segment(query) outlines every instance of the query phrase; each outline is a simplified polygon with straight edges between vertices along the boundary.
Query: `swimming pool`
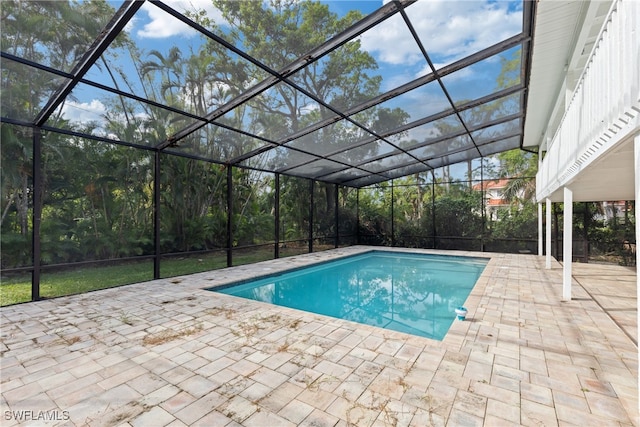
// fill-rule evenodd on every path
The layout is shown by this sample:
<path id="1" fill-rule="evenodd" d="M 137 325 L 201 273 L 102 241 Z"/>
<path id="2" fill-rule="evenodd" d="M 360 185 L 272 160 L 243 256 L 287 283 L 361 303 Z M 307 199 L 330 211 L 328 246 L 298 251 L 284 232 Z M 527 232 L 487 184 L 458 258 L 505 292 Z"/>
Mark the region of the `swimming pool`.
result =
<path id="1" fill-rule="evenodd" d="M 261 278 L 247 282 L 209 289 L 213 291 L 338 318 L 439 340 L 443 339 L 455 318 L 455 308 L 464 303 L 489 259 L 479 258 L 423 254 L 403 252 L 372 251 L 365 253 Z"/>

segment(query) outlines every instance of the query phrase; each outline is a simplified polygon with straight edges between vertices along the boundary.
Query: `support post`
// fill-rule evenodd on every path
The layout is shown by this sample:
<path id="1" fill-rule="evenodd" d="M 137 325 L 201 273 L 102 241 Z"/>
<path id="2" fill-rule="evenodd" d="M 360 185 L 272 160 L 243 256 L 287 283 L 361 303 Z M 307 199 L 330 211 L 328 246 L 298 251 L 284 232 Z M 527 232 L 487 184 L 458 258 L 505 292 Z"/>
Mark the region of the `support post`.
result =
<path id="1" fill-rule="evenodd" d="M 554 218 L 553 225 L 554 229 L 555 245 L 555 252 L 557 259 L 560 259 L 561 255 L 560 248 L 559 225 L 559 211 L 558 206 L 557 204 L 553 204 L 553 212 Z"/>
<path id="2" fill-rule="evenodd" d="M 572 190 L 565 186 L 564 189 L 564 202 L 563 225 L 563 301 L 571 301 L 571 296 L 572 263 L 573 216 L 573 194 Z"/>
<path id="3" fill-rule="evenodd" d="M 309 232 L 308 248 L 308 252 L 311 253 L 313 252 L 313 221 L 314 199 L 314 187 L 315 181 L 310 180 L 310 193 L 309 216 L 309 228 L 308 232 Z"/>
<path id="4" fill-rule="evenodd" d="M 279 248 L 280 226 L 280 174 L 275 172 L 275 184 L 274 182 L 275 190 L 274 212 L 275 222 L 275 228 L 274 232 L 275 236 L 274 258 L 277 259 L 279 258 Z"/>
<path id="5" fill-rule="evenodd" d="M 359 195 L 360 190 L 358 187 L 356 190 L 356 242 L 359 246 L 361 244 L 360 235 L 360 222 L 359 201 Z"/>
<path id="6" fill-rule="evenodd" d="M 543 256 L 543 210 L 542 203 L 538 202 L 538 207 L 537 205 L 538 211 L 538 256 Z"/>
<path id="7" fill-rule="evenodd" d="M 227 266 L 230 267 L 233 265 L 232 249 L 233 239 L 233 230 L 232 226 L 233 212 L 233 187 L 232 166 L 227 164 Z"/>
<path id="8" fill-rule="evenodd" d="M 32 276 L 31 299 L 33 301 L 40 300 L 41 245 L 40 232 L 41 228 L 43 183 L 42 176 L 42 159 L 41 144 L 42 132 L 40 128 L 34 128 L 32 132 L 33 154 L 32 164 L 33 190 L 33 206 L 32 255 L 32 263 L 33 267 Z M 24 197 L 28 197 L 25 193 Z"/>
<path id="9" fill-rule="evenodd" d="M 583 222 L 584 228 L 583 226 L 584 231 L 583 236 L 583 262 L 588 264 L 589 260 L 589 242 L 588 237 L 590 217 L 589 208 L 589 203 L 585 202 L 583 204 L 584 211 L 583 212 Z"/>
<path id="10" fill-rule="evenodd" d="M 635 193 L 635 219 L 636 263 L 637 301 L 640 301 L 640 274 L 638 274 L 638 266 L 640 266 L 640 250 L 638 250 L 638 245 L 640 242 L 640 216 L 638 207 L 640 202 L 640 134 L 635 136 L 634 145 Z M 637 318 L 637 324 L 640 325 L 640 311 L 638 311 Z"/>
<path id="11" fill-rule="evenodd" d="M 552 225 L 552 206 L 551 199 L 547 198 L 545 199 L 546 206 L 546 233 L 545 242 L 546 246 L 545 263 L 545 269 L 551 269 L 551 261 Z"/>
<path id="12" fill-rule="evenodd" d="M 338 184 L 335 184 L 335 248 L 339 248 L 339 188 Z"/>
<path id="13" fill-rule="evenodd" d="M 394 182 L 395 181 L 391 180 L 391 213 L 390 211 L 391 217 L 391 247 L 395 247 L 395 229 L 394 224 L 395 220 L 394 215 Z"/>
<path id="14" fill-rule="evenodd" d="M 431 170 L 432 178 L 432 183 L 431 187 L 432 191 L 431 197 L 432 205 L 432 226 L 433 244 L 433 248 L 437 250 L 437 236 L 436 221 L 435 188 L 435 173 L 433 169 Z"/>
<path id="15" fill-rule="evenodd" d="M 160 165 L 160 159 L 161 151 L 154 151 L 154 162 L 153 203 L 154 238 L 154 255 L 153 276 L 155 280 L 160 279 L 161 275 L 160 274 L 161 245 L 160 230 L 160 201 L 161 199 L 160 194 L 161 190 L 160 185 L 161 178 Z"/>
<path id="16" fill-rule="evenodd" d="M 485 251 L 485 242 L 484 238 L 486 227 L 486 188 L 484 182 L 484 167 L 483 169 L 484 160 L 485 159 L 481 158 L 481 165 L 480 169 L 481 175 L 480 179 L 481 187 L 481 220 L 480 251 L 483 252 Z M 469 185 L 472 189 L 472 184 L 471 175 L 469 177 Z"/>

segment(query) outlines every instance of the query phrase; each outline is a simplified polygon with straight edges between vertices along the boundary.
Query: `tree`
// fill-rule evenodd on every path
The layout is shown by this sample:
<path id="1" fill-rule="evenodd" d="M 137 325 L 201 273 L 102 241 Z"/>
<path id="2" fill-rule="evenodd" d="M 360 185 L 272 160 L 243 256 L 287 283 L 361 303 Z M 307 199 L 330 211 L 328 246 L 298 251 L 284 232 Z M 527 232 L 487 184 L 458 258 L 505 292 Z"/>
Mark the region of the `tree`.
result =
<path id="1" fill-rule="evenodd" d="M 325 4 L 317 2 L 272 1 L 267 4 L 260 2 L 231 2 L 213 0 L 233 29 L 225 34 L 225 38 L 275 70 L 281 69 L 362 18 L 361 12 L 352 11 L 340 18 Z M 374 58 L 362 49 L 358 40 L 354 40 L 290 76 L 290 80 L 312 94 L 338 108 L 356 104 L 379 94 L 381 77 L 370 74 L 378 68 Z M 244 105 L 225 115 L 225 123 L 277 141 L 321 120 L 335 116 L 334 112 L 322 105 L 318 104 L 288 84 L 279 83 L 250 101 L 248 107 Z M 349 143 L 355 138 L 369 136 L 363 130 L 343 121 L 313 132 L 291 145 L 314 152 L 325 153 Z M 226 54 L 225 63 L 231 77 L 223 81 L 237 93 L 243 91 L 248 81 L 259 81 L 265 78 L 265 72 L 242 59 L 232 59 Z M 409 115 L 400 109 L 386 109 L 375 107 L 358 115 L 365 125 L 385 121 L 387 126 L 398 127 L 408 120 Z M 335 199 L 335 186 L 323 186 L 324 214 L 331 214 Z M 276 153 L 275 163 L 283 165 L 295 164 L 295 160 L 288 158 L 288 151 Z M 198 22 L 210 28 L 221 29 L 202 14 L 191 14 Z M 372 143 L 370 153 L 358 152 L 361 159 L 375 154 L 375 147 Z M 217 43 L 209 42 L 207 49 L 220 49 Z"/>
<path id="2" fill-rule="evenodd" d="M 504 196 L 507 200 L 524 201 L 533 201 L 535 198 L 535 176 L 537 172 L 537 157 L 531 153 L 526 152 L 522 150 L 511 150 L 495 155 L 500 163 L 499 169 L 500 177 L 510 177 L 516 179 L 510 179 L 508 184 L 504 191 Z"/>
<path id="3" fill-rule="evenodd" d="M 310 181 L 306 179 L 290 176 L 282 176 L 280 182 L 281 182 L 280 207 L 281 233 L 283 233 L 284 240 L 297 240 L 304 239 L 308 236 L 309 222 L 310 185 Z"/>
<path id="4" fill-rule="evenodd" d="M 70 72 L 112 16 L 115 10 L 105 1 L 95 0 L 88 2 L 45 2 L 3 1 L 1 11 L 2 33 L 0 38 L 3 51 L 66 72 Z M 29 241 L 29 226 L 32 204 L 32 130 L 2 123 L 2 216 L 3 246 L 3 266 L 9 264 L 16 265 L 12 259 L 12 248 L 6 242 Z M 2 89 L 2 116 L 29 122 L 34 119 L 49 98 L 59 87 L 61 81 L 48 73 L 3 58 Z M 61 108 L 50 120 L 61 122 Z M 17 239 L 16 232 L 22 237 Z M 51 152 L 57 156 L 61 153 Z"/>

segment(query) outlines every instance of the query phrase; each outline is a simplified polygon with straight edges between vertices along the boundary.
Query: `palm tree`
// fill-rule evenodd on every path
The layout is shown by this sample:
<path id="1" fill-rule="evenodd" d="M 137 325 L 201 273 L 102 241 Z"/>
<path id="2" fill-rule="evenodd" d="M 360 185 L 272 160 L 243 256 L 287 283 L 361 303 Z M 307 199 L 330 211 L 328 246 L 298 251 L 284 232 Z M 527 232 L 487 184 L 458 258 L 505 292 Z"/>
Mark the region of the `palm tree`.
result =
<path id="1" fill-rule="evenodd" d="M 537 171 L 537 158 L 534 154 L 519 150 L 513 150 L 501 153 L 496 155 L 500 163 L 500 169 L 499 173 L 501 178 L 511 178 L 503 191 L 503 197 L 508 201 L 532 202 L 535 200 L 535 175 Z"/>

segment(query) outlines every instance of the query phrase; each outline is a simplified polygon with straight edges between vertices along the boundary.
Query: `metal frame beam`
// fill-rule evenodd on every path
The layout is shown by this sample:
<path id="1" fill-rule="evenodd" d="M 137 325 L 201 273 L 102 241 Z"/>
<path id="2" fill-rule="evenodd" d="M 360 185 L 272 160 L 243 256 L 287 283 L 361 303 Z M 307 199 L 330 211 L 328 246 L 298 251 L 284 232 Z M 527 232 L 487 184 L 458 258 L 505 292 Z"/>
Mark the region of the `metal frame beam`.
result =
<path id="1" fill-rule="evenodd" d="M 334 37 L 303 57 L 296 60 L 279 71 L 275 71 L 218 36 L 169 7 L 158 1 L 153 1 L 154 4 L 183 22 L 242 57 L 271 75 L 271 76 L 254 86 L 233 100 L 216 109 L 205 117 L 206 123 L 200 125 L 196 124 L 189 126 L 178 132 L 171 138 L 157 146 L 160 150 L 173 144 L 177 141 L 194 132 L 206 124 L 225 114 L 232 109 L 258 95 L 303 68 L 309 63 L 317 60 L 335 50 L 391 16 L 417 0 L 407 0 L 402 2 L 396 1 L 388 3 L 359 22 Z M 317 100 L 316 96 L 311 98 Z"/>
<path id="2" fill-rule="evenodd" d="M 311 163 L 320 159 L 325 159 L 346 165 L 345 170 L 352 168 L 360 169 L 370 174 L 379 174 L 385 178 L 383 172 L 374 173 L 361 167 L 373 161 L 404 153 L 407 151 L 398 149 L 384 155 L 369 159 L 358 164 L 351 165 L 329 158 L 344 151 L 344 149 L 339 149 L 321 156 L 315 155 L 314 159 L 285 168 L 281 168 L 277 171 L 284 174 L 289 170 Z M 391 136 L 398 133 L 405 132 L 414 128 L 449 116 L 455 113 L 454 109 L 450 109 L 425 118 L 417 120 L 381 134 L 381 136 L 386 137 Z M 512 87 L 464 104 L 458 107 L 460 112 L 464 111 L 501 98 L 507 97 L 524 89 L 520 84 Z M 524 116 L 521 112 L 510 115 L 484 123 L 481 125 L 467 128 L 470 133 L 491 126 L 509 121 Z M 411 146 L 410 150 L 412 150 L 436 143 L 450 138 L 467 134 L 467 129 L 443 136 L 439 138 Z M 354 149 L 380 139 L 373 136 L 350 146 L 349 149 Z M 332 175 L 335 171 L 328 174 L 315 176 L 315 179 L 322 180 L 323 177 Z M 302 150 L 292 147 L 284 146 L 290 149 L 313 155 Z M 345 180 L 341 185 L 347 185 Z"/>
<path id="3" fill-rule="evenodd" d="M 532 44 L 534 29 L 534 24 L 537 5 L 537 1 L 533 0 L 524 0 L 523 15 L 523 29 L 522 34 L 528 38 L 523 42 L 522 53 L 521 75 L 520 79 L 524 84 L 527 89 L 523 93 L 521 97 L 521 110 L 526 116 L 526 108 L 528 99 L 531 69 L 532 57 L 533 51 Z M 538 154 L 536 150 L 525 148 L 523 144 L 525 139 L 521 137 L 520 146 L 522 150 Z M 524 119 L 523 121 L 521 131 L 522 135 L 524 135 Z"/>
<path id="4" fill-rule="evenodd" d="M 100 35 L 74 68 L 71 73 L 73 78 L 57 90 L 45 106 L 40 112 L 34 121 L 36 126 L 40 126 L 44 124 L 50 116 L 66 98 L 71 92 L 80 80 L 99 58 L 112 42 L 121 32 L 140 8 L 145 1 L 136 0 L 134 1 L 125 1 Z"/>
<path id="5" fill-rule="evenodd" d="M 335 183 L 335 248 L 339 248 L 339 185 Z"/>
<path id="6" fill-rule="evenodd" d="M 407 152 L 384 138 L 453 114 L 458 114 L 459 119 L 464 123 L 460 117 L 459 112 L 522 90 L 522 84 L 498 91 L 477 100 L 457 106 L 452 104 L 452 108 L 443 112 L 418 120 L 399 128 L 379 134 L 375 134 L 369 129 L 349 117 L 353 115 L 426 84 L 485 59 L 510 48 L 522 43 L 524 39 L 524 35 L 517 35 L 453 63 L 439 70 L 439 75 L 434 72 L 421 77 L 342 112 L 335 109 L 312 94 L 285 79 L 286 82 L 309 97 L 334 113 L 335 115 L 305 128 L 278 141 L 273 141 L 275 146 L 261 148 L 230 161 L 230 163 L 235 164 L 248 158 L 280 146 L 344 119 L 372 134 L 372 138 L 368 138 L 350 146 L 349 149 L 356 148 L 376 140 L 382 140 L 396 148 L 397 152 L 403 152 L 410 156 Z M 321 156 L 288 146 L 288 148 L 314 156 L 318 159 L 325 159 L 330 156 L 343 151 L 344 149 Z M 278 170 L 282 172 L 294 167 Z"/>
<path id="7" fill-rule="evenodd" d="M 275 238 L 274 258 L 278 259 L 280 256 L 279 250 L 280 226 L 280 173 L 275 173 L 275 184 L 274 182 L 275 190 L 274 210 L 275 228 L 274 232 Z"/>
<path id="8" fill-rule="evenodd" d="M 354 165 L 328 158 L 344 150 L 318 155 L 293 147 L 286 148 L 310 155 L 316 159 L 326 159 L 342 164 L 345 168 L 322 175 L 307 177 L 322 181 L 328 176 L 352 168 L 358 169 L 369 175 L 371 171 L 360 166 L 392 155 L 403 153 L 425 166 L 426 171 L 436 166 L 428 163 L 434 159 L 420 159 L 385 138 L 450 114 L 457 115 L 481 157 L 479 146 L 470 134 L 473 130 L 462 119 L 460 111 L 521 90 L 521 112 L 526 95 L 529 62 L 523 63 L 521 67 L 521 85 L 494 93 L 464 105 L 455 106 L 442 81 L 442 77 L 518 45 L 523 45 L 523 61 L 529 61 L 533 18 L 535 6 L 531 0 L 524 0 L 523 31 L 503 41 L 436 70 L 404 9 L 415 1 L 398 1 L 390 2 L 304 56 L 299 58 L 277 71 L 270 68 L 255 58 L 160 1 L 154 0 L 154 5 L 195 29 L 205 36 L 229 49 L 252 63 L 271 76 L 238 97 L 204 117 L 199 116 L 97 83 L 82 78 L 141 6 L 142 1 L 128 1 L 120 8 L 103 33 L 70 74 L 3 52 L 2 57 L 23 63 L 69 79 L 56 93 L 36 118 L 35 124 L 47 130 L 150 150 L 158 149 L 163 150 L 205 125 L 213 123 L 216 118 L 274 85 L 280 82 L 286 83 L 322 105 L 336 115 L 277 141 L 272 141 L 250 133 L 217 123 L 221 127 L 264 141 L 267 145 L 225 162 L 194 155 L 171 152 L 176 155 L 219 163 L 235 165 L 269 150 L 343 119 L 371 134 L 371 137 L 348 148 L 353 149 L 376 140 L 384 141 L 396 149 L 392 153 Z M 433 71 L 428 74 L 346 110 L 340 111 L 287 79 L 301 69 L 335 50 L 396 13 L 400 13 Z M 152 147 L 120 141 L 115 141 L 44 126 L 44 122 L 78 83 L 84 84 L 179 114 L 197 121 L 163 142 Z M 437 80 L 451 104 L 451 109 L 393 130 L 378 134 L 355 121 L 351 116 L 421 86 Z M 358 178 L 338 182 L 332 178 L 325 182 L 357 187 Z M 392 179 L 384 171 L 372 172 L 380 177 L 377 182 Z M 288 174 L 292 167 L 274 171 Z M 2 118 L 2 122 L 12 122 L 7 118 Z M 294 167 L 304 166 L 305 162 Z"/>
<path id="9" fill-rule="evenodd" d="M 232 249 L 233 243 L 233 183 L 232 167 L 227 165 L 227 266 L 230 267 L 233 265 Z"/>
<path id="10" fill-rule="evenodd" d="M 154 279 L 160 279 L 161 245 L 160 220 L 160 214 L 161 196 L 160 198 L 161 188 L 160 184 L 161 178 L 161 165 L 160 152 L 156 151 L 154 155 L 154 171 L 153 194 L 153 206 L 154 228 Z"/>
<path id="11" fill-rule="evenodd" d="M 309 231 L 308 252 L 311 253 L 313 252 L 313 224 L 314 202 L 315 184 L 315 180 L 310 180 L 310 192 L 309 215 Z"/>

